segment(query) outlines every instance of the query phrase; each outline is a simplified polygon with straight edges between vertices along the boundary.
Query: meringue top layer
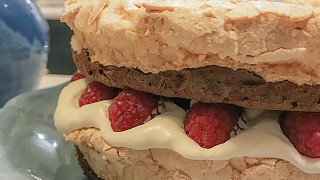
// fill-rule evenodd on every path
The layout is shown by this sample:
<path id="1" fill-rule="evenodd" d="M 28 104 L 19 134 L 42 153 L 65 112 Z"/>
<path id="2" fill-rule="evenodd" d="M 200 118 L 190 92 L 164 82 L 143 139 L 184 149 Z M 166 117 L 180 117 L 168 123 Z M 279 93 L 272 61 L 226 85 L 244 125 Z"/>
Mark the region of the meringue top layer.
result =
<path id="1" fill-rule="evenodd" d="M 320 83 L 320 13 L 319 2 L 312 0 L 306 0 L 302 1 L 290 0 L 278 2 L 241 0 L 227 0 L 223 1 L 205 0 L 100 0 L 68 0 L 65 4 L 65 12 L 61 19 L 75 31 L 71 43 L 74 51 L 79 52 L 83 49 L 88 49 L 92 62 L 97 61 L 103 65 L 132 68 L 137 68 L 147 73 L 156 73 L 169 70 L 179 70 L 187 68 L 196 68 L 214 65 L 235 69 L 243 69 L 251 71 L 259 75 L 269 82 L 274 82 L 288 80 L 299 85 L 304 84 L 314 85 Z"/>

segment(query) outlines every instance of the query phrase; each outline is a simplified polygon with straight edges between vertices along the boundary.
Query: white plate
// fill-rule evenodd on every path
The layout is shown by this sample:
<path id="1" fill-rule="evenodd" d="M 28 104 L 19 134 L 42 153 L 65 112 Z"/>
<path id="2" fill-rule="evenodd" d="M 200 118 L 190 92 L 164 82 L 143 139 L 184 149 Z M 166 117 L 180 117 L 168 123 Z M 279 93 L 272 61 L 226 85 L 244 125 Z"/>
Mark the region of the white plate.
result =
<path id="1" fill-rule="evenodd" d="M 54 126 L 53 115 L 59 94 L 64 85 L 61 86 L 20 95 L 9 101 L 0 111 L 0 179 L 30 179 L 59 180 L 63 179 L 70 180 L 75 180 L 88 179 L 84 176 L 80 167 L 78 166 L 73 145 L 64 141 L 61 135 L 58 134 Z"/>

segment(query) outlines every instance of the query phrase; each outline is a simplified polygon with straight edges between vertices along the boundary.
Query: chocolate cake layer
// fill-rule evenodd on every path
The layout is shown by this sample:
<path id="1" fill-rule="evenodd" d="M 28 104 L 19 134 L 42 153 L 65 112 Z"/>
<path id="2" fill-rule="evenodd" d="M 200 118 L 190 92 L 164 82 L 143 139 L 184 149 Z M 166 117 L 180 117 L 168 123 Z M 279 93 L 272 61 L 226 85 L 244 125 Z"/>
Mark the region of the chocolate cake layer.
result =
<path id="1" fill-rule="evenodd" d="M 144 73 L 137 69 L 131 69 L 123 67 L 104 66 L 96 62 L 91 62 L 89 53 L 84 50 L 79 53 L 73 52 L 74 60 L 77 67 L 87 77 L 113 87 L 122 88 L 130 88 L 155 94 L 167 97 L 176 97 L 190 99 L 197 101 L 209 103 L 225 103 L 234 104 L 239 106 L 270 110 L 278 110 L 320 112 L 320 85 L 298 85 L 288 81 L 274 82 L 275 83 L 267 82 L 259 76 L 251 72 L 244 70 L 236 70 L 215 66 L 192 69 L 186 69 L 179 71 L 167 71 L 156 74 L 148 73 Z"/>

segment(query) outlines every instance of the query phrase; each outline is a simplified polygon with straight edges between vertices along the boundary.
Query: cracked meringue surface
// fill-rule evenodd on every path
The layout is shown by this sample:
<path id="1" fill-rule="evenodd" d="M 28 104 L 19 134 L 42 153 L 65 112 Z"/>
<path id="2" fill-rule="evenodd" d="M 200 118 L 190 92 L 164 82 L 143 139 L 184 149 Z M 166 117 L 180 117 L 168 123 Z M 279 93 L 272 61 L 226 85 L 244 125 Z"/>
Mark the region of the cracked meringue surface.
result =
<path id="1" fill-rule="evenodd" d="M 320 53 L 320 10 L 313 1 L 285 2 L 255 1 L 230 1 L 184 0 L 169 1 L 143 0 L 138 1 L 126 0 L 112 0 L 108 1 L 98 0 L 85 1 L 81 0 L 68 0 L 66 4 L 65 12 L 62 18 L 75 32 L 71 42 L 73 50 L 80 53 L 82 49 L 87 49 L 90 53 L 90 57 L 93 62 L 97 61 L 102 64 L 107 66 L 111 65 L 119 67 L 137 68 L 145 72 L 157 73 L 161 71 L 203 67 L 212 65 L 216 65 L 233 69 L 243 69 L 251 71 L 261 76 L 268 82 L 275 82 L 287 80 L 299 85 L 304 84 L 314 85 L 320 83 L 319 59 Z"/>

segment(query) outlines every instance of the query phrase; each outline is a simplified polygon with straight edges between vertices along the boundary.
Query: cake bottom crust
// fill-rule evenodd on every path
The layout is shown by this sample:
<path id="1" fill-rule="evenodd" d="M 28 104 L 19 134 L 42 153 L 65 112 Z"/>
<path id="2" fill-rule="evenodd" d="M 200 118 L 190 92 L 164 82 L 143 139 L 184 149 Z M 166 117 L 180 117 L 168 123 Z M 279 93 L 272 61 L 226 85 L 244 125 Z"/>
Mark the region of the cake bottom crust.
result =
<path id="1" fill-rule="evenodd" d="M 148 73 L 144 73 L 137 69 L 131 69 L 123 67 L 104 66 L 98 62 L 91 62 L 90 56 L 85 49 L 81 52 L 73 52 L 73 58 L 77 67 L 87 78 L 104 83 L 109 86 L 120 88 L 130 88 L 150 93 L 167 97 L 174 97 L 190 99 L 197 101 L 209 103 L 225 103 L 234 104 L 239 106 L 270 110 L 304 111 L 311 112 L 320 112 L 320 85 L 298 85 L 288 81 L 274 82 L 267 82 L 261 77 L 251 72 L 244 70 L 236 70 L 215 66 L 192 69 L 186 69 L 179 71 L 167 71 L 156 74 Z"/>
<path id="2" fill-rule="evenodd" d="M 120 147 L 114 147 L 110 145 L 102 139 L 100 130 L 91 128 L 76 131 L 66 136 L 66 140 L 70 141 L 76 145 L 77 150 L 79 157 L 79 162 L 85 173 L 94 179 L 117 179 L 121 180 L 156 179 L 178 179 L 193 180 L 197 179 L 206 180 L 213 179 L 222 180 L 229 179 L 233 180 L 242 179 L 286 179 L 290 180 L 313 179 L 320 179 L 320 174 L 307 174 L 297 168 L 287 161 L 273 158 L 257 158 L 245 157 L 233 158 L 229 160 L 189 160 L 184 158 L 180 155 L 170 150 L 161 149 L 136 150 Z"/>
<path id="3" fill-rule="evenodd" d="M 102 180 L 104 179 L 99 178 L 95 172 L 93 171 L 88 163 L 88 162 L 81 151 L 80 151 L 79 147 L 75 145 L 77 159 L 80 166 L 83 170 L 85 175 L 91 180 Z"/>

